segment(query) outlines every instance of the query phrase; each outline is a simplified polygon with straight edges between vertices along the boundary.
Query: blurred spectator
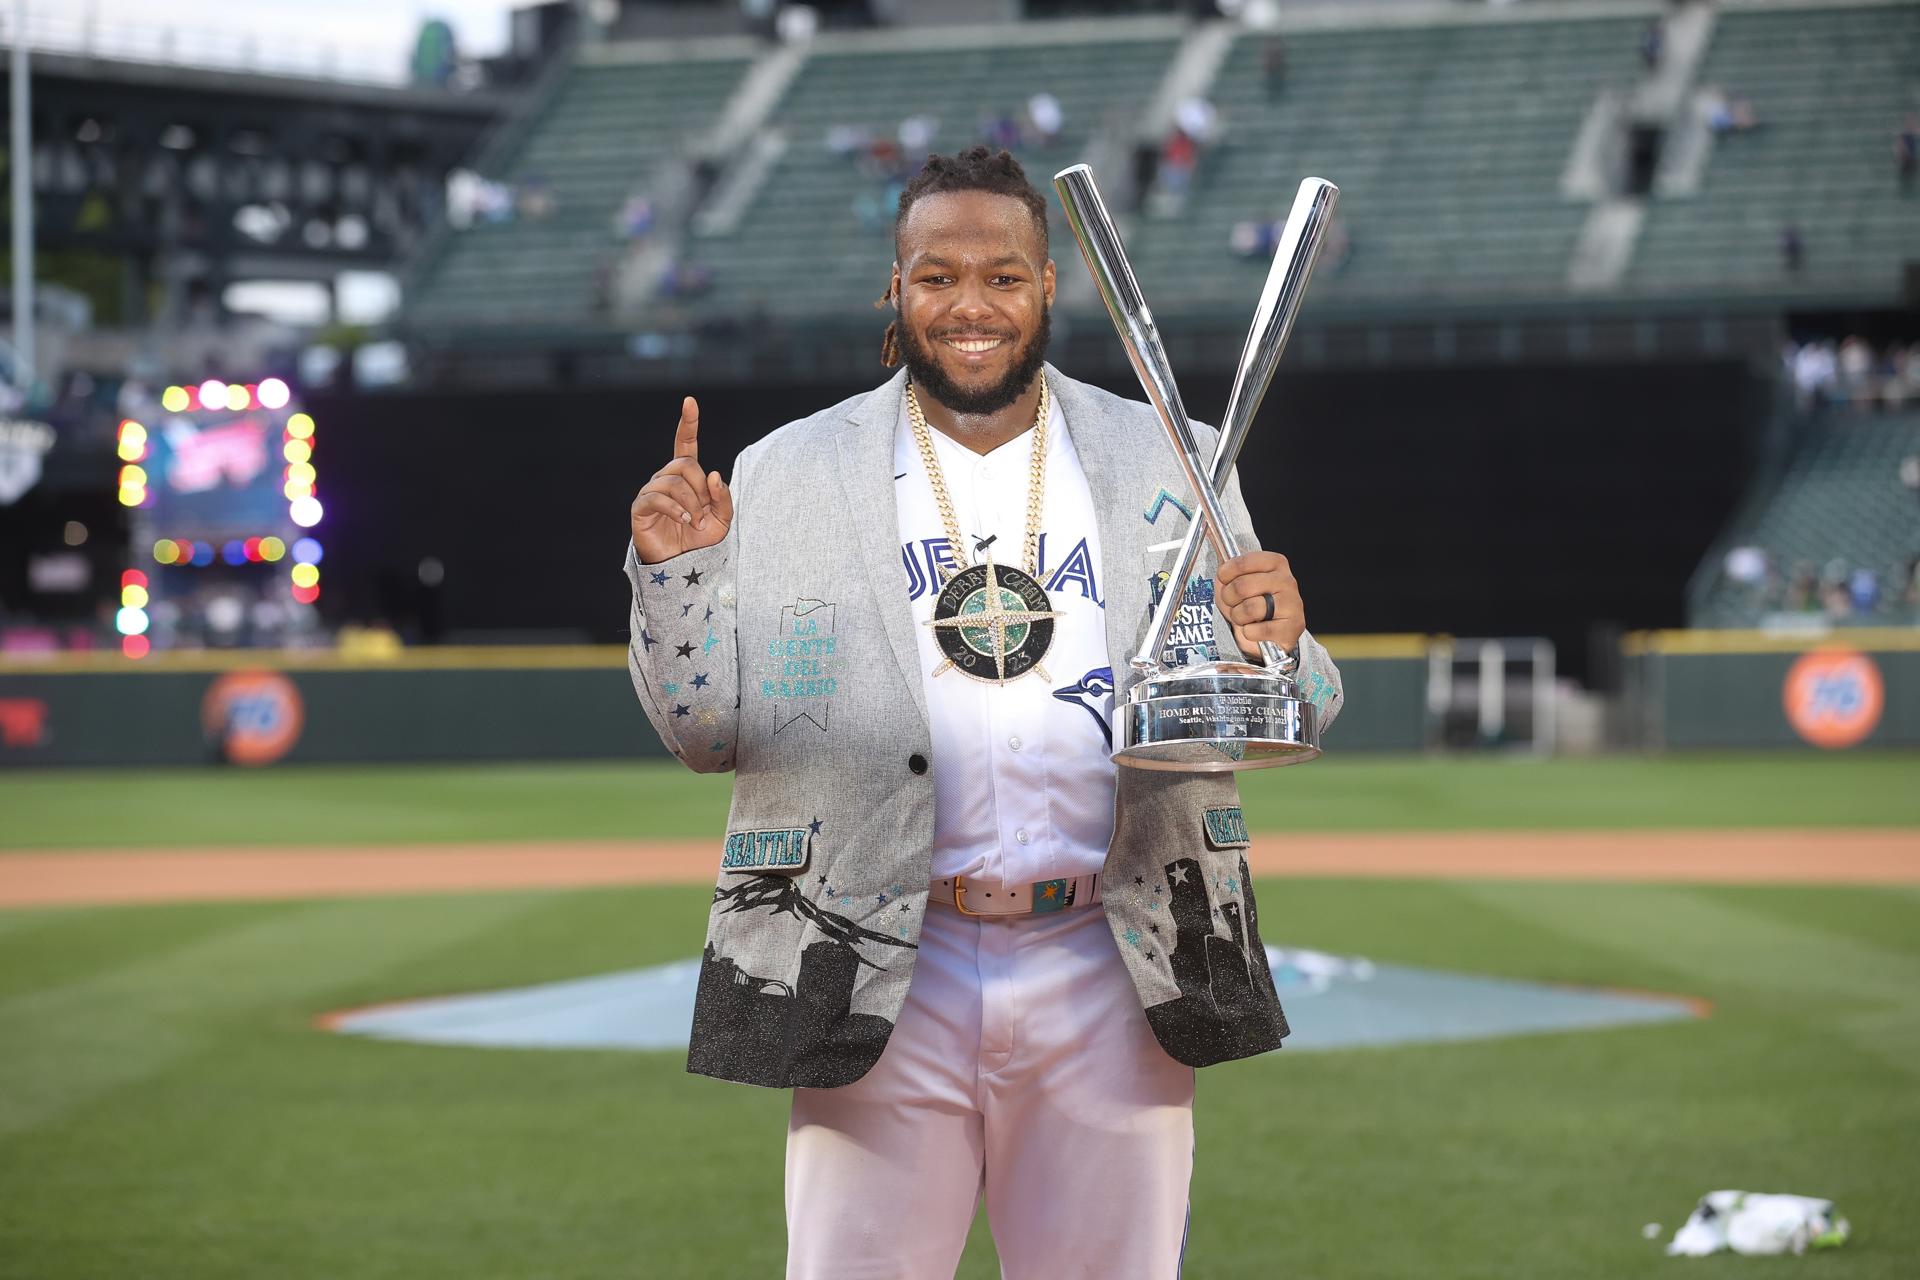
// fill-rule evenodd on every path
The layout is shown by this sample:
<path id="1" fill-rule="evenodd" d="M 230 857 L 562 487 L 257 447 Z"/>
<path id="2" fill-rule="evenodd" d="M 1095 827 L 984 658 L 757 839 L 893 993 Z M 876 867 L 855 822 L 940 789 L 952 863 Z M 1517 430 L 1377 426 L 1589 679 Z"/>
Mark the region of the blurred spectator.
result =
<path id="1" fill-rule="evenodd" d="M 1842 340 L 1837 352 L 1837 396 L 1844 401 L 1859 403 L 1872 399 L 1873 352 L 1864 338 L 1858 335 L 1851 335 Z"/>
<path id="2" fill-rule="evenodd" d="M 1844 560 L 1836 558 L 1829 561 L 1822 571 L 1819 580 L 1819 602 L 1821 611 L 1831 619 L 1837 621 L 1845 618 L 1852 612 L 1852 598 L 1847 588 L 1848 569 Z"/>
<path id="3" fill-rule="evenodd" d="M 1229 237 L 1229 247 L 1238 256 L 1263 260 L 1271 256 L 1276 246 L 1280 225 L 1272 221 L 1260 220 L 1244 220 L 1233 225 Z"/>
<path id="4" fill-rule="evenodd" d="M 908 157 L 920 156 L 931 150 L 939 128 L 939 122 L 934 118 L 925 114 L 913 114 L 900 121 L 897 132 L 902 151 Z"/>
<path id="5" fill-rule="evenodd" d="M 863 172 L 871 179 L 877 181 L 890 181 L 902 176 L 903 162 L 903 152 L 893 137 L 877 136 L 870 139 L 862 161 Z"/>
<path id="6" fill-rule="evenodd" d="M 1790 612 L 1804 612 L 1816 606 L 1815 595 L 1817 583 L 1814 568 L 1810 563 L 1802 561 L 1795 564 L 1788 579 L 1783 602 L 1784 608 Z"/>
<path id="7" fill-rule="evenodd" d="M 1656 70 L 1660 65 L 1664 52 L 1665 33 L 1663 20 L 1657 17 L 1648 22 L 1640 31 L 1638 46 L 1639 54 L 1644 67 L 1649 71 Z"/>
<path id="8" fill-rule="evenodd" d="M 1788 223 L 1783 229 L 1780 242 L 1783 264 L 1787 271 L 1797 274 L 1804 266 L 1805 256 L 1805 245 L 1801 230 L 1797 224 Z"/>
<path id="9" fill-rule="evenodd" d="M 1262 78 L 1265 97 L 1270 102 L 1278 100 L 1284 89 L 1287 73 L 1288 47 L 1283 37 L 1273 36 L 1264 43 L 1262 54 Z"/>
<path id="10" fill-rule="evenodd" d="M 489 180 L 470 170 L 460 169 L 451 172 L 447 179 L 447 215 L 449 223 L 456 229 L 464 230 L 475 223 L 497 223 L 513 220 L 515 203 L 513 190 L 509 185 Z"/>
<path id="11" fill-rule="evenodd" d="M 1769 568 L 1767 554 L 1762 548 L 1750 544 L 1730 549 L 1725 559 L 1725 573 L 1732 581 L 1751 588 L 1759 588 L 1765 585 Z"/>
<path id="12" fill-rule="evenodd" d="M 702 265 L 673 261 L 664 266 L 658 281 L 658 292 L 661 297 L 676 300 L 696 298 L 710 291 L 712 286 L 712 271 Z"/>
<path id="13" fill-rule="evenodd" d="M 1895 153 L 1899 182 L 1903 188 L 1911 187 L 1917 172 L 1920 172 L 1920 114 L 1908 112 L 1895 139 Z"/>
<path id="14" fill-rule="evenodd" d="M 1160 146 L 1151 141 L 1138 141 L 1134 146 L 1132 156 L 1132 212 L 1140 212 L 1157 180 L 1161 150 Z"/>
<path id="15" fill-rule="evenodd" d="M 1920 342 L 1907 345 L 1896 343 L 1889 347 L 1884 364 L 1885 377 L 1882 389 L 1882 397 L 1889 411 L 1899 411 L 1911 400 L 1920 399 Z"/>
<path id="16" fill-rule="evenodd" d="M 1784 373 L 1794 387 L 1796 404 L 1802 411 L 1829 404 L 1844 405 L 1864 412 L 1883 408 L 1895 412 L 1920 397 L 1920 343 L 1910 345 L 1896 342 L 1878 350 L 1861 335 L 1850 335 L 1836 344 L 1831 339 L 1784 346 L 1782 356 Z"/>
<path id="17" fill-rule="evenodd" d="M 540 175 L 523 180 L 515 192 L 515 206 L 520 217 L 532 221 L 538 221 L 550 217 L 557 210 L 557 199 L 546 179 Z"/>
<path id="18" fill-rule="evenodd" d="M 864 126 L 849 124 L 837 124 L 829 127 L 826 136 L 826 147 L 832 153 L 847 159 L 863 154 L 871 142 L 871 131 Z"/>
<path id="19" fill-rule="evenodd" d="M 1826 401 L 1836 380 L 1837 371 L 1833 345 L 1829 342 L 1808 342 L 1794 351 L 1792 373 L 1796 394 L 1796 402 L 1803 411 Z"/>
<path id="20" fill-rule="evenodd" d="M 1165 142 L 1161 154 L 1159 168 L 1159 183 L 1162 189 L 1174 197 L 1183 199 L 1190 186 L 1192 176 L 1198 160 L 1198 147 L 1194 138 L 1186 130 L 1176 127 Z"/>
<path id="21" fill-rule="evenodd" d="M 891 229 L 902 187 L 898 184 L 891 184 L 884 188 L 862 190 L 853 197 L 852 208 L 855 218 L 862 230 L 871 234 L 880 234 Z"/>
<path id="22" fill-rule="evenodd" d="M 1197 147 L 1211 146 L 1217 140 L 1219 132 L 1219 121 L 1217 109 L 1206 97 L 1196 95 L 1184 99 L 1176 108 L 1175 122 L 1179 131 L 1184 132 Z"/>
<path id="23" fill-rule="evenodd" d="M 1751 99 L 1744 94 L 1730 94 L 1721 86 L 1712 86 L 1706 92 L 1706 109 L 1708 126 L 1716 136 L 1724 136 L 1730 133 L 1747 133 L 1758 127 L 1758 118 Z"/>
<path id="24" fill-rule="evenodd" d="M 1037 146 L 1050 147 L 1058 138 L 1064 126 L 1064 113 L 1058 99 L 1049 92 L 1042 91 L 1033 95 L 1028 102 L 1028 117 Z"/>
<path id="25" fill-rule="evenodd" d="M 979 130 L 982 140 L 991 147 L 1012 151 L 1020 149 L 1022 142 L 1019 125 L 1012 115 L 996 108 L 982 114 L 979 123 Z"/>
<path id="26" fill-rule="evenodd" d="M 1847 578 L 1847 590 L 1852 611 L 1857 614 L 1872 614 L 1880 603 L 1880 584 L 1878 575 L 1871 569 L 1861 567 L 1854 570 Z"/>
<path id="27" fill-rule="evenodd" d="M 635 240 L 645 238 L 653 230 L 655 214 L 653 204 L 645 195 L 637 194 L 628 198 L 621 211 L 618 220 L 619 233 L 626 239 Z"/>

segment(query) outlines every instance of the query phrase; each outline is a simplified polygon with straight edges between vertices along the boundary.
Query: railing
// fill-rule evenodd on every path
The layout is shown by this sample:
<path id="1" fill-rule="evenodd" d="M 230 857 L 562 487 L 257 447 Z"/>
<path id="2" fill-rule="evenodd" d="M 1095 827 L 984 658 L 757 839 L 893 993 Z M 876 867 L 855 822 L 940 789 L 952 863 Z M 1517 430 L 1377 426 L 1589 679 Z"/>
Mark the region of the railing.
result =
<path id="1" fill-rule="evenodd" d="M 30 9 L 25 26 L 25 43 L 30 50 L 53 54 L 139 63 L 310 78 L 349 83 L 400 86 L 409 82 L 409 53 L 406 45 L 327 40 L 322 27 L 314 32 L 321 38 L 278 39 L 259 33 L 101 19 L 96 13 L 46 12 Z M 15 42 L 13 13 L 0 11 L 0 45 L 11 48 Z"/>

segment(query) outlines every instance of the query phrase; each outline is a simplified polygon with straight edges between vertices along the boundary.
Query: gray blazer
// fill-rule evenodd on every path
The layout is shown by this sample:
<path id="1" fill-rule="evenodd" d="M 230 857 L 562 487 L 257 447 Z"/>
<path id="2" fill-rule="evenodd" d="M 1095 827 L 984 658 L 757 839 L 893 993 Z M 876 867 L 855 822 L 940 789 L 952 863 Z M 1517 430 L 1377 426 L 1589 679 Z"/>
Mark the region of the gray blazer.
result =
<path id="1" fill-rule="evenodd" d="M 736 518 L 722 543 L 655 565 L 641 565 L 629 544 L 625 568 L 633 590 L 629 671 L 646 715 L 672 753 L 697 772 L 738 772 L 711 907 L 690 1042 L 689 1071 L 763 1086 L 835 1087 L 858 1080 L 880 1057 L 909 986 L 930 880 L 934 785 L 944 745 L 932 740 L 898 532 L 892 463 L 904 376 L 776 431 L 742 452 L 732 474 Z M 1274 1049 L 1288 1032 L 1261 944 L 1235 776 L 1119 769 L 1114 832 L 1103 874 L 1103 908 L 1155 1034 L 1172 1057 L 1197 1067 Z M 1070 379 L 1048 366 L 1048 376 L 1097 507 L 1114 699 L 1124 700 L 1152 596 L 1148 570 L 1170 571 L 1173 551 L 1148 551 L 1183 534 L 1192 503 L 1173 452 L 1151 408 Z M 1341 708 L 1340 674 L 1310 635 L 1302 639 L 1301 687 L 1329 726 Z M 1224 497 L 1244 546 L 1257 545 L 1236 480 Z M 1231 631 L 1215 613 L 1217 641 L 1232 651 Z"/>

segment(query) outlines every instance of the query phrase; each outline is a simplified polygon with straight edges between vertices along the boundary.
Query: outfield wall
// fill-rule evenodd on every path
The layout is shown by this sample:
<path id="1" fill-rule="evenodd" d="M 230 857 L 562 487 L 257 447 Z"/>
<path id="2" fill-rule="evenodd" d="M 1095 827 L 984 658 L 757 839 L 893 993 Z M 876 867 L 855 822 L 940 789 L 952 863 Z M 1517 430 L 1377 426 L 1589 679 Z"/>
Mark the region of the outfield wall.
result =
<path id="1" fill-rule="evenodd" d="M 1624 643 L 1629 737 L 1648 748 L 1751 748 L 1837 750 L 1920 746 L 1920 631 L 1890 629 L 1853 629 L 1801 636 L 1745 631 L 1662 631 L 1631 634 Z"/>
<path id="2" fill-rule="evenodd" d="M 251 764 L 410 761 L 478 761 L 637 758 L 666 754 L 633 695 L 620 646 L 414 649 L 390 659 L 352 658 L 329 651 L 256 651 L 155 655 L 137 662 L 109 654 L 0 662 L 0 766 Z M 1326 744 L 1329 751 L 1412 751 L 1422 747 L 1425 731 L 1426 641 L 1421 637 L 1329 637 L 1343 674 L 1348 704 Z"/>

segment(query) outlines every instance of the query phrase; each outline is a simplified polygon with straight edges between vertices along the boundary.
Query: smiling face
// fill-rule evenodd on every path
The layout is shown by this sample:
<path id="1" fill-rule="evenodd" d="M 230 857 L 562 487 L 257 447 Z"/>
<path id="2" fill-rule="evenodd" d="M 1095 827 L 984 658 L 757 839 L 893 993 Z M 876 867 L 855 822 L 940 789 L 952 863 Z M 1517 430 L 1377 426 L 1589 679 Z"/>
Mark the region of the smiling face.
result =
<path id="1" fill-rule="evenodd" d="M 913 202 L 898 230 L 895 275 L 901 355 L 917 388 L 959 415 L 991 415 L 1013 404 L 1031 386 L 1045 358 L 1055 275 L 1040 227 L 1024 202 L 1013 197 L 976 190 L 926 194 Z"/>

